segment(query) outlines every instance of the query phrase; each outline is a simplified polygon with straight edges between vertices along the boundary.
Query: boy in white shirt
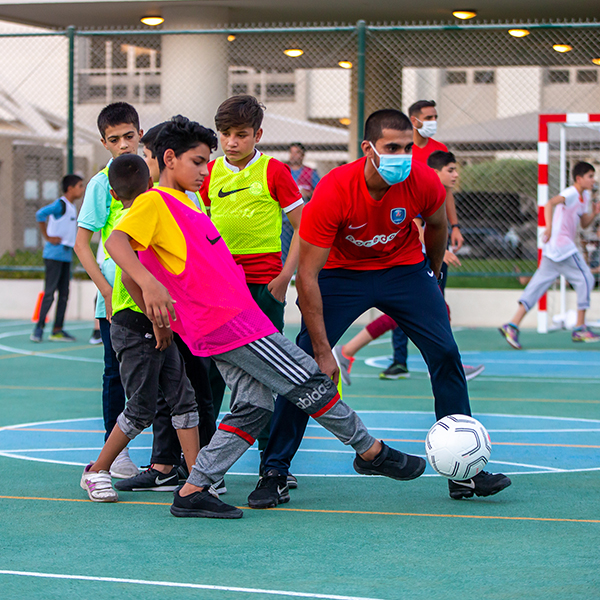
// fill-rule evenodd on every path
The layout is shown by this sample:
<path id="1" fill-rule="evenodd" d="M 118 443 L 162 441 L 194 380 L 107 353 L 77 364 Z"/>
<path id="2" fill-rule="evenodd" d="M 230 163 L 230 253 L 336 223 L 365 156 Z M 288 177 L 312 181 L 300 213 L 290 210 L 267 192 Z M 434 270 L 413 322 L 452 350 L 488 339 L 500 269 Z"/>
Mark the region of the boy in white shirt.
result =
<path id="1" fill-rule="evenodd" d="M 559 275 L 563 275 L 576 291 L 578 304 L 577 323 L 572 333 L 572 341 L 577 342 L 600 342 L 600 336 L 585 326 L 585 314 L 590 302 L 590 293 L 594 286 L 594 280 L 590 270 L 580 253 L 575 243 L 578 220 L 583 228 L 588 227 L 600 211 L 600 203 L 590 203 L 590 194 L 595 182 L 595 169 L 590 163 L 578 162 L 574 167 L 572 172 L 574 184 L 547 202 L 545 206 L 545 219 L 547 226 L 543 236 L 542 259 L 538 268 L 519 300 L 519 306 L 511 322 L 505 324 L 498 329 L 511 346 L 517 349 L 523 348 L 519 342 L 519 325 L 527 313 L 548 289 Z"/>

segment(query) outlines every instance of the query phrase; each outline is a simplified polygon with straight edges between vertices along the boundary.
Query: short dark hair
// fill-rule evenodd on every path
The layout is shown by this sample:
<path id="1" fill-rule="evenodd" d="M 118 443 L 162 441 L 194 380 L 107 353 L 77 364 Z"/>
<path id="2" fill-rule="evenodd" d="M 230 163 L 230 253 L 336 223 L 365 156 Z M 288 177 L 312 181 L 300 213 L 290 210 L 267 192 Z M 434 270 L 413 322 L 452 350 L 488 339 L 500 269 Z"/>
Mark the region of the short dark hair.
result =
<path id="1" fill-rule="evenodd" d="M 411 105 L 408 110 L 409 117 L 415 116 L 420 114 L 424 108 L 431 107 L 436 107 L 435 101 L 431 100 L 432 101 L 424 100 L 419 100 Z"/>
<path id="2" fill-rule="evenodd" d="M 101 110 L 97 120 L 97 125 L 103 139 L 105 138 L 105 134 L 107 127 L 123 124 L 129 124 L 133 125 L 137 132 L 140 129 L 138 113 L 133 106 L 125 102 L 116 102 L 108 105 Z"/>
<path id="3" fill-rule="evenodd" d="M 581 161 L 576 163 L 572 170 L 573 181 L 576 181 L 577 177 L 586 175 L 589 172 L 595 172 L 595 168 L 592 164 L 585 162 Z"/>
<path id="4" fill-rule="evenodd" d="M 364 140 L 374 143 L 383 136 L 383 129 L 390 129 L 400 131 L 412 131 L 413 127 L 410 121 L 406 115 L 400 111 L 395 109 L 383 109 L 374 112 L 367 118 L 364 130 Z"/>
<path id="5" fill-rule="evenodd" d="M 449 164 L 457 162 L 455 157 L 453 153 L 439 150 L 434 152 L 427 158 L 427 165 L 435 170 L 440 171 Z"/>
<path id="6" fill-rule="evenodd" d="M 304 155 L 306 152 L 305 146 L 302 143 L 298 142 L 294 142 L 290 144 L 290 149 L 293 147 L 295 147 L 299 149 Z"/>
<path id="7" fill-rule="evenodd" d="M 66 193 L 70 187 L 77 185 L 81 181 L 83 181 L 83 178 L 75 174 L 68 174 L 62 178 L 61 184 L 62 192 Z"/>
<path id="8" fill-rule="evenodd" d="M 220 105 L 215 116 L 215 124 L 217 131 L 226 131 L 232 128 L 252 127 L 255 134 L 261 126 L 264 114 L 264 107 L 254 96 L 242 94 L 228 98 Z"/>
<path id="9" fill-rule="evenodd" d="M 147 165 L 143 158 L 136 154 L 126 154 L 116 158 L 111 162 L 108 173 L 109 182 L 116 195 L 122 200 L 133 200 L 148 189 L 150 173 Z"/>
<path id="10" fill-rule="evenodd" d="M 162 127 L 154 143 L 154 153 L 158 161 L 160 172 L 165 169 L 164 154 L 167 149 L 172 149 L 177 157 L 200 144 L 206 144 L 212 152 L 217 149 L 217 136 L 213 130 L 202 126 L 198 123 L 180 115 L 175 116 Z"/>
<path id="11" fill-rule="evenodd" d="M 169 121 L 166 121 L 154 126 L 147 131 L 142 137 L 140 141 L 151 153 L 153 158 L 156 158 L 155 147 L 156 138 L 162 129 Z"/>

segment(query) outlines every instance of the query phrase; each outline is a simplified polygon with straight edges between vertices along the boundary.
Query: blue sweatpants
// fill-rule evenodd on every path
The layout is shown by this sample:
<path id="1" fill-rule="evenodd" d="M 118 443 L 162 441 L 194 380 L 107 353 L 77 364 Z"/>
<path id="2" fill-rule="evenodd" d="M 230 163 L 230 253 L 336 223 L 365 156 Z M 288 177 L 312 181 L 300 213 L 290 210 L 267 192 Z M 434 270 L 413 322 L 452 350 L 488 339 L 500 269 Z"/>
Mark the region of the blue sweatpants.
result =
<path id="1" fill-rule="evenodd" d="M 318 276 L 323 305 L 323 315 L 329 343 L 333 347 L 353 322 L 367 310 L 374 307 L 393 318 L 421 352 L 429 370 L 435 403 L 435 412 L 438 419 L 449 414 L 471 414 L 466 381 L 460 355 L 452 334 L 444 300 L 434 275 L 426 262 L 415 265 L 400 266 L 374 271 L 357 271 L 345 269 L 323 269 Z M 275 467 L 281 474 L 287 474 L 292 459 L 301 443 L 308 421 L 308 415 L 281 396 L 276 401 L 269 441 L 263 455 L 264 472 Z M 314 356 L 309 334 L 303 321 L 296 344 L 311 356 Z"/>

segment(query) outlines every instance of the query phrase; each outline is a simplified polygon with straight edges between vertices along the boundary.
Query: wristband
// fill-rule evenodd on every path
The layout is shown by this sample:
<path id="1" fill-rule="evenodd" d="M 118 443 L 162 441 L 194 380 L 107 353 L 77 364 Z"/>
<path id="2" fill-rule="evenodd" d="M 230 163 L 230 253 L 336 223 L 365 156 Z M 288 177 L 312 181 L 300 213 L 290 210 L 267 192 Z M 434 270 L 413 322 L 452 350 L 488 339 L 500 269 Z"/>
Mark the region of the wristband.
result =
<path id="1" fill-rule="evenodd" d="M 460 229 L 460 225 L 458 224 L 451 224 L 451 228 L 456 228 Z"/>

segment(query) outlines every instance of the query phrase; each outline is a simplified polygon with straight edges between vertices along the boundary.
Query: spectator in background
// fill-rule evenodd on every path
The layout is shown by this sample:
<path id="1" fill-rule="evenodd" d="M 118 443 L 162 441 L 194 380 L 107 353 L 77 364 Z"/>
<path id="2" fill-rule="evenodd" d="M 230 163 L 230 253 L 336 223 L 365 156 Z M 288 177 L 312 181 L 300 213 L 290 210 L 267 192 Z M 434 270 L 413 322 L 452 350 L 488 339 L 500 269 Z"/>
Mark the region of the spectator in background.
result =
<path id="1" fill-rule="evenodd" d="M 303 164 L 303 162 L 306 150 L 303 144 L 299 142 L 295 142 L 290 145 L 288 164 L 293 177 L 301 193 L 305 203 L 310 201 L 314 190 L 320 179 L 317 171 Z M 293 228 L 284 213 L 283 218 L 281 239 L 282 245 L 282 260 L 284 264 L 287 256 L 289 246 L 294 232 Z"/>
<path id="2" fill-rule="evenodd" d="M 52 341 L 73 342 L 75 338 L 63 330 L 64 318 L 69 294 L 70 272 L 74 246 L 77 230 L 77 212 L 74 203 L 82 197 L 84 192 L 83 179 L 77 175 L 70 174 L 65 176 L 62 181 L 62 187 L 63 195 L 53 203 L 46 206 L 37 211 L 36 218 L 42 235 L 46 242 L 43 252 L 45 268 L 45 290 L 39 314 L 38 321 L 30 338 L 34 342 L 41 342 L 47 314 L 53 304 L 55 292 L 58 292 L 57 308 L 52 334 L 48 337 Z"/>

